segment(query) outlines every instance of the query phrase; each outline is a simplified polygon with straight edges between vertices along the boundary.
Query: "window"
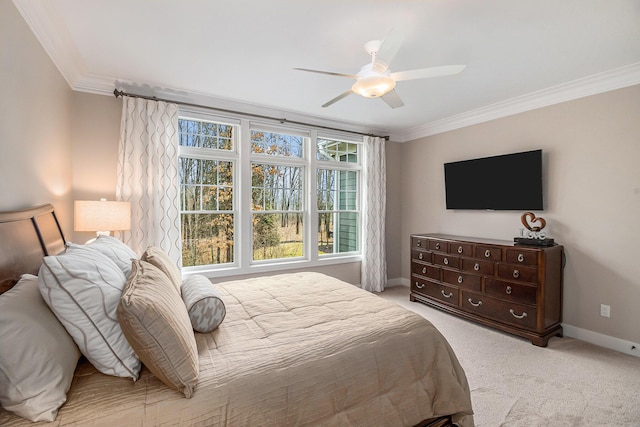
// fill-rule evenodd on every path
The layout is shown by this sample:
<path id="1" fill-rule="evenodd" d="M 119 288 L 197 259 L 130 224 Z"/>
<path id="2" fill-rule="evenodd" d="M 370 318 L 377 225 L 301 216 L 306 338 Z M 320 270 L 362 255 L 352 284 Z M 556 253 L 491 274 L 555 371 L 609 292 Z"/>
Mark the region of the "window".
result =
<path id="1" fill-rule="evenodd" d="M 359 176 L 360 172 L 359 157 L 359 144 L 325 139 L 318 139 L 316 152 L 319 166 L 317 170 L 317 206 L 319 218 L 318 225 L 318 251 L 319 255 L 338 253 L 355 252 L 359 250 L 360 227 L 359 198 Z"/>
<path id="2" fill-rule="evenodd" d="M 251 129 L 251 145 L 252 161 L 251 166 L 253 259 L 254 261 L 302 257 L 304 256 L 304 231 L 303 222 L 304 200 L 304 164 L 300 161 L 303 157 L 303 148 L 308 139 L 301 136 Z"/>
<path id="3" fill-rule="evenodd" d="M 234 263 L 235 258 L 234 247 L 234 235 L 235 223 L 234 202 L 235 136 L 236 132 L 234 126 L 203 121 L 180 119 L 178 123 L 179 143 L 181 149 L 179 162 L 182 248 L 182 260 L 183 266 L 213 265 Z"/>
<path id="4" fill-rule="evenodd" d="M 300 262 L 312 265 L 322 262 L 355 261 L 360 254 L 361 149 L 361 142 L 321 137 L 314 131 L 252 123 L 247 120 L 224 119 L 195 113 L 184 113 L 179 120 L 180 196 L 183 268 L 209 271 L 224 270 L 225 275 L 234 274 L 229 269 L 242 273 L 300 266 Z"/>

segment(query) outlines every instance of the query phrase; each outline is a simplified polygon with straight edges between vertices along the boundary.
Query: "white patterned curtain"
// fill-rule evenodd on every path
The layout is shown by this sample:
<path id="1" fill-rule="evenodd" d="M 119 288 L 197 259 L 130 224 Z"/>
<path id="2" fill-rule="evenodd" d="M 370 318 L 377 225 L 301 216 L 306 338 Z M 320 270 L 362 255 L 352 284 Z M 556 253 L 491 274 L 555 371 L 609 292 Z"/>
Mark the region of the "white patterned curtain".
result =
<path id="1" fill-rule="evenodd" d="M 130 202 L 132 211 L 131 230 L 123 234 L 124 240 L 133 250 L 140 254 L 150 245 L 162 248 L 180 267 L 181 263 L 181 246 L 178 175 L 178 107 L 174 104 L 131 97 L 124 97 L 121 124 L 118 158 L 118 179 L 116 193 L 117 200 Z"/>
<path id="2" fill-rule="evenodd" d="M 387 279 L 387 274 L 385 234 L 386 198 L 386 177 L 385 142 L 384 138 L 364 136 L 364 142 L 365 148 L 364 165 L 365 196 L 363 204 L 363 256 L 361 268 L 361 285 L 363 289 L 373 292 L 380 292 L 384 290 Z"/>

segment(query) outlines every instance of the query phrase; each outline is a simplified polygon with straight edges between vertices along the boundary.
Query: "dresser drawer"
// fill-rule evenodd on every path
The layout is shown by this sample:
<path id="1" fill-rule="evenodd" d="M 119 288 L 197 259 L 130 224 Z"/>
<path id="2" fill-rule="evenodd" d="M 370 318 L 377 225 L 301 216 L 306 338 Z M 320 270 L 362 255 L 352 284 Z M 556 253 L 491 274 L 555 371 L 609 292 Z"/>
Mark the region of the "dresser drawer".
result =
<path id="1" fill-rule="evenodd" d="M 538 262 L 538 257 L 539 251 L 528 250 L 523 248 L 515 248 L 513 249 L 506 249 L 505 262 L 513 264 L 531 266 L 536 266 Z"/>
<path id="2" fill-rule="evenodd" d="M 476 259 L 466 258 L 461 258 L 461 269 L 467 271 L 480 273 L 480 274 L 492 276 L 494 273 L 494 263 L 490 261 L 485 261 Z"/>
<path id="3" fill-rule="evenodd" d="M 412 249 L 422 249 L 427 250 L 428 248 L 428 239 L 421 237 L 417 237 L 413 236 L 415 237 L 411 237 L 411 243 Z"/>
<path id="4" fill-rule="evenodd" d="M 412 252 L 412 259 L 427 262 L 431 262 L 431 254 L 432 253 L 421 250 L 416 249 L 412 249 L 411 254 Z"/>
<path id="5" fill-rule="evenodd" d="M 411 290 L 437 300 L 451 305 L 458 306 L 459 302 L 459 290 L 456 288 L 437 283 L 427 280 L 423 280 L 417 277 L 412 277 Z"/>
<path id="6" fill-rule="evenodd" d="M 485 281 L 485 293 L 501 299 L 523 304 L 536 305 L 536 297 L 538 289 L 536 286 L 494 279 L 488 277 Z"/>
<path id="7" fill-rule="evenodd" d="M 456 256 L 437 253 L 433 254 L 432 262 L 435 264 L 444 266 L 452 268 L 459 268 L 459 262 L 460 258 Z"/>
<path id="8" fill-rule="evenodd" d="M 411 265 L 411 270 L 412 274 L 416 274 L 438 280 L 440 280 L 440 268 L 432 265 L 427 264 L 414 261 Z"/>
<path id="9" fill-rule="evenodd" d="M 482 286 L 482 278 L 481 276 L 454 271 L 446 269 L 442 269 L 442 281 L 456 286 L 462 287 L 473 290 L 480 291 Z"/>
<path id="10" fill-rule="evenodd" d="M 500 247 L 493 246 L 487 245 L 476 245 L 475 247 L 474 256 L 481 259 L 485 260 L 496 261 L 502 261 L 502 251 Z"/>
<path id="11" fill-rule="evenodd" d="M 497 269 L 498 269 L 497 276 L 504 279 L 519 280 L 521 281 L 537 283 L 538 279 L 537 274 L 537 268 L 533 267 L 528 267 L 509 264 L 498 264 Z"/>
<path id="12" fill-rule="evenodd" d="M 462 306 L 466 311 L 505 323 L 515 325 L 522 328 L 535 330 L 536 326 L 536 309 L 532 307 L 500 300 L 484 295 L 466 291 L 461 289 L 462 295 Z"/>
<path id="13" fill-rule="evenodd" d="M 428 245 L 430 246 L 428 246 L 430 250 L 435 251 L 447 253 L 448 251 L 449 243 L 444 241 L 436 240 L 429 240 Z"/>
<path id="14" fill-rule="evenodd" d="M 462 256 L 466 256 L 473 257 L 473 244 L 462 243 L 456 242 L 449 242 L 449 253 L 453 254 L 457 254 Z"/>

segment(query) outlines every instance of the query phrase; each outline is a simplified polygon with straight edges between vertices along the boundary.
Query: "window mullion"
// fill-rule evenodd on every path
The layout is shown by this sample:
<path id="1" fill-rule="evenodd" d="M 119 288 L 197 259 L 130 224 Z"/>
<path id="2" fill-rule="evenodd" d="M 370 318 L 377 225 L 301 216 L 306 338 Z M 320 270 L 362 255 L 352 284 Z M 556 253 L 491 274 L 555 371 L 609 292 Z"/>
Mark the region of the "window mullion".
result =
<path id="1" fill-rule="evenodd" d="M 237 208 L 238 223 L 236 240 L 238 243 L 239 251 L 238 255 L 240 269 L 244 270 L 249 266 L 253 257 L 252 226 L 252 207 L 251 187 L 252 179 L 250 129 L 250 125 L 248 120 L 241 120 L 239 144 L 239 178 L 238 182 L 239 198 L 239 204 Z"/>
<path id="2" fill-rule="evenodd" d="M 317 131 L 310 131 L 310 142 L 307 147 L 307 151 L 306 155 L 309 160 L 309 165 L 307 174 L 306 199 L 306 219 L 309 226 L 307 229 L 307 245 L 306 249 L 308 254 L 308 258 L 312 261 L 318 260 L 318 234 L 319 220 L 317 200 L 317 168 L 316 149 Z"/>

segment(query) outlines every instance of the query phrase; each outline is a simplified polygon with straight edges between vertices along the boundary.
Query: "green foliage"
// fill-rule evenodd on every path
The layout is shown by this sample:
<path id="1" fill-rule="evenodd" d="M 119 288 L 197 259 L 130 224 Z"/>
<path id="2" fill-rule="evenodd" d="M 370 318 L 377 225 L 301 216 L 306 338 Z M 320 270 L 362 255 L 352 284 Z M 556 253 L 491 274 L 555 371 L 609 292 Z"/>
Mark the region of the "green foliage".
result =
<path id="1" fill-rule="evenodd" d="M 278 232 L 278 227 L 279 219 L 277 214 L 260 214 L 254 215 L 253 224 L 253 245 L 254 251 L 261 248 L 263 252 L 263 259 L 267 259 L 267 247 L 276 246 L 280 243 L 280 236 Z"/>

